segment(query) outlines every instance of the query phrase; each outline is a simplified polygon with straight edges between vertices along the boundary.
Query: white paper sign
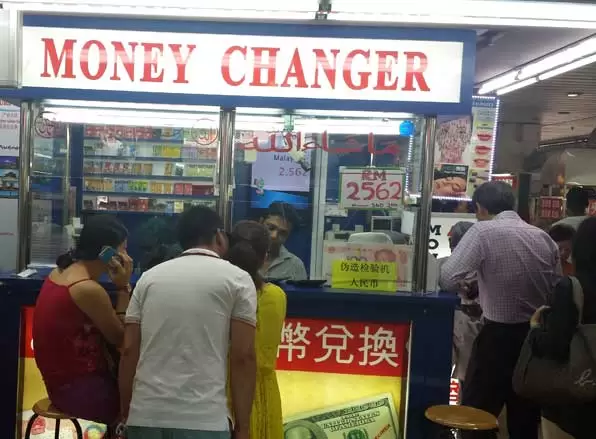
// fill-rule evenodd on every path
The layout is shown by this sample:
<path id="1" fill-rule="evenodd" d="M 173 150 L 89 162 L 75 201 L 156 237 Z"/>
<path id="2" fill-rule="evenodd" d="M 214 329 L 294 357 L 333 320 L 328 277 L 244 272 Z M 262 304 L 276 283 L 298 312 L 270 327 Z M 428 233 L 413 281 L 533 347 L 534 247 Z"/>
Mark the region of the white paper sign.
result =
<path id="1" fill-rule="evenodd" d="M 403 199 L 405 183 L 405 173 L 404 169 L 398 168 L 344 168 L 340 169 L 340 177 L 339 204 L 342 209 L 395 209 L 403 205 Z"/>
<path id="2" fill-rule="evenodd" d="M 310 151 L 307 151 L 299 162 L 295 161 L 289 152 L 279 150 L 287 149 L 282 134 L 275 134 L 274 147 L 271 151 L 256 153 L 256 159 L 252 165 L 252 185 L 257 191 L 266 190 L 296 192 L 308 192 L 310 188 L 310 181 L 311 177 L 310 166 Z M 271 148 L 271 134 L 262 132 L 264 133 L 254 133 L 257 135 L 260 149 L 264 149 Z"/>

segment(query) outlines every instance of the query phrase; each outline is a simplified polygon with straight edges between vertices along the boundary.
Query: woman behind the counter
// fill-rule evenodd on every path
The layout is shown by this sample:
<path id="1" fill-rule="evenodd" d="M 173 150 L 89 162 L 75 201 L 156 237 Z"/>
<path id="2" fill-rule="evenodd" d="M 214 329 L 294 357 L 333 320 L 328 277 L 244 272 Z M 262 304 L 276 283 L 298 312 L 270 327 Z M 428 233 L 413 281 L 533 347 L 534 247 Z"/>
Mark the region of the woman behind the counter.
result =
<path id="1" fill-rule="evenodd" d="M 249 273 L 255 283 L 257 291 L 257 325 L 255 343 L 257 366 L 256 387 L 250 423 L 250 439 L 279 439 L 283 437 L 283 427 L 281 401 L 275 370 L 278 347 L 280 342 L 282 328 L 286 313 L 286 296 L 282 289 L 275 285 L 264 282 L 259 273 L 267 258 L 270 244 L 269 232 L 264 225 L 251 221 L 241 221 L 235 226 L 230 238 L 230 247 L 227 259 L 233 264 Z"/>
<path id="2" fill-rule="evenodd" d="M 130 289 L 129 282 L 132 269 L 132 259 L 126 254 L 127 230 L 118 220 L 111 216 L 97 215 L 89 218 L 81 232 L 76 249 L 58 258 L 57 263 L 58 268 L 51 272 L 42 287 L 36 304 L 33 328 L 33 337 L 35 344 L 35 359 L 46 386 L 49 397 L 55 407 L 73 417 L 102 423 L 112 426 L 119 420 L 119 397 L 113 361 L 109 350 L 120 346 L 125 331 L 121 319 L 128 305 Z M 114 309 L 106 291 L 98 282 L 101 276 L 107 272 L 118 289 L 117 303 Z M 112 258 L 99 259 L 102 252 Z"/>

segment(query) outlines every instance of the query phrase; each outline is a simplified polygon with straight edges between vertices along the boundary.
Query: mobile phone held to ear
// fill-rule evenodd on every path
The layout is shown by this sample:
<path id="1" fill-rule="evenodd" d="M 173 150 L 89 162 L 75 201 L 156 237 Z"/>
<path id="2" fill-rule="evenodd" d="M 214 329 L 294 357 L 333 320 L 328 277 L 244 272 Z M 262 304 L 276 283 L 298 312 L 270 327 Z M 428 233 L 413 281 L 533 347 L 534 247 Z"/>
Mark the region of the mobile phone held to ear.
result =
<path id="1" fill-rule="evenodd" d="M 112 247 L 106 246 L 104 246 L 101 251 L 99 255 L 99 259 L 104 263 L 108 265 L 111 263 L 114 258 L 119 256 L 117 250 Z"/>

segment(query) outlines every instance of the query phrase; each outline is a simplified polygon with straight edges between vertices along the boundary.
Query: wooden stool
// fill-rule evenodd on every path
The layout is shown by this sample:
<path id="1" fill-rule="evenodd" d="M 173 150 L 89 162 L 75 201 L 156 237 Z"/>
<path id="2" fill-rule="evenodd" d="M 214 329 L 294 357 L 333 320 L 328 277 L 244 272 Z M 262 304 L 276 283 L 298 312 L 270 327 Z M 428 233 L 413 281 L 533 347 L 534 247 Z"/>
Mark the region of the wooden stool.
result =
<path id="1" fill-rule="evenodd" d="M 439 405 L 430 407 L 426 410 L 425 417 L 432 422 L 449 430 L 453 437 L 457 437 L 457 432 L 462 430 L 467 431 L 496 431 L 498 428 L 498 422 L 496 417 L 485 411 L 470 407 L 457 405 Z"/>
<path id="2" fill-rule="evenodd" d="M 55 431 L 54 438 L 59 439 L 60 435 L 60 424 L 61 420 L 70 420 L 73 424 L 76 431 L 77 439 L 83 439 L 83 435 L 79 420 L 61 412 L 54 407 L 53 407 L 51 402 L 48 398 L 38 401 L 33 407 L 33 411 L 34 413 L 28 422 L 24 439 L 30 439 L 31 431 L 35 421 L 39 417 L 54 419 L 56 423 L 55 426 Z"/>

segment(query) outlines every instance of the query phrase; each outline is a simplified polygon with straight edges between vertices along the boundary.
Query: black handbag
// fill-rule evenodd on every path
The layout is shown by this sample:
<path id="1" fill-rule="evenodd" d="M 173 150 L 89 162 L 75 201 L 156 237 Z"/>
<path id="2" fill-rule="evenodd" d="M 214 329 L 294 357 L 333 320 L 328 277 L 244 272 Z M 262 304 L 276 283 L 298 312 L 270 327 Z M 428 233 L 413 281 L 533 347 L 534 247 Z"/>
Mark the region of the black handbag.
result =
<path id="1" fill-rule="evenodd" d="M 582 324 L 584 299 L 583 290 L 578 278 L 570 277 L 573 293 L 573 299 L 578 311 L 578 325 L 571 341 L 569 353 L 569 360 L 565 363 L 561 363 L 549 358 L 538 357 L 533 353 L 532 340 L 529 333 L 522 347 L 513 377 L 513 389 L 519 395 L 535 401 L 551 404 L 582 403 L 596 400 L 596 324 Z"/>

